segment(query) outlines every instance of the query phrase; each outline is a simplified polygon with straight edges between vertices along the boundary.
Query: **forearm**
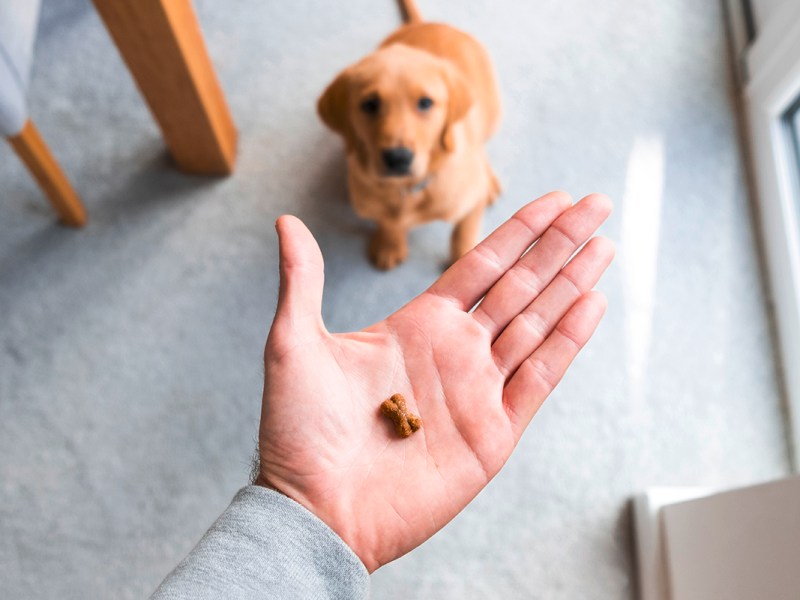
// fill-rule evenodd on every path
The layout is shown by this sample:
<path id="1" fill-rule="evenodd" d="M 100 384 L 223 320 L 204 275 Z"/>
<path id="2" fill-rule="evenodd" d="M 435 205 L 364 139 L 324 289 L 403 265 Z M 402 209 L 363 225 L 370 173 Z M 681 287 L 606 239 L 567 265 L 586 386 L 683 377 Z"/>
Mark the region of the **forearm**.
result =
<path id="1" fill-rule="evenodd" d="M 150 599 L 167 600 L 213 598 L 246 599 L 266 598 L 307 599 L 359 599 L 368 597 L 369 575 L 362 562 L 336 534 L 308 510 L 280 493 L 260 486 L 248 486 L 239 492 L 228 507 L 192 551 L 162 583 Z"/>

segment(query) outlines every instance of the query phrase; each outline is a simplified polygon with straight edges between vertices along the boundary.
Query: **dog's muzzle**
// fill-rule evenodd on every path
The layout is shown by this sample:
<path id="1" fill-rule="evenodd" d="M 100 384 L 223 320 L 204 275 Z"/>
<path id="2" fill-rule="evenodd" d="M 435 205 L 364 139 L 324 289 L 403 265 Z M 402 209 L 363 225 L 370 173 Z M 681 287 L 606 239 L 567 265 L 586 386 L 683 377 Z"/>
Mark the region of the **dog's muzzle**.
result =
<path id="1" fill-rule="evenodd" d="M 384 149 L 381 154 L 387 175 L 394 176 L 404 176 L 409 174 L 414 155 L 412 151 L 405 147 L 401 146 L 392 148 Z"/>

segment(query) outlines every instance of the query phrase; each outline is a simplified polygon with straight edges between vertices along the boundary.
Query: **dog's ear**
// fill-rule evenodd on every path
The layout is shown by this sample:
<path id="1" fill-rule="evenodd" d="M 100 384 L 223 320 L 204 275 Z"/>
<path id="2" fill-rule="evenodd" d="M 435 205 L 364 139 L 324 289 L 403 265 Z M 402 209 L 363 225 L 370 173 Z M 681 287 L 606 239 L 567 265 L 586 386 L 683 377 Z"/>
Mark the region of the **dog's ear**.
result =
<path id="1" fill-rule="evenodd" d="M 471 107 L 473 103 L 473 97 L 466 82 L 461 74 L 449 65 L 444 65 L 443 70 L 444 80 L 448 89 L 448 98 L 447 113 L 444 127 L 442 132 L 441 141 L 443 149 L 447 152 L 452 152 L 455 148 L 455 142 L 452 127 L 455 123 L 464 118 Z"/>
<path id="2" fill-rule="evenodd" d="M 343 136 L 348 152 L 355 151 L 357 143 L 351 122 L 350 111 L 350 69 L 346 69 L 328 86 L 318 101 L 317 110 L 321 119 L 329 128 Z"/>

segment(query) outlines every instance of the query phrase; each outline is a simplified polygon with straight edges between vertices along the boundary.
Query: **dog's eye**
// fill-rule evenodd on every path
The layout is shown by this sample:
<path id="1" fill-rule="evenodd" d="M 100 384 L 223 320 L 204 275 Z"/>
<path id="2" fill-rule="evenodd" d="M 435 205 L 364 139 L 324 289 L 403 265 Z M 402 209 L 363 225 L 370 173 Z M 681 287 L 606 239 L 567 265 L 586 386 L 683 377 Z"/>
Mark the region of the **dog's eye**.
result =
<path id="1" fill-rule="evenodd" d="M 418 101 L 418 108 L 423 111 L 426 111 L 432 107 L 434 103 L 432 99 L 426 96 L 422 96 Z"/>
<path id="2" fill-rule="evenodd" d="M 371 97 L 361 102 L 360 107 L 363 112 L 369 115 L 374 115 L 378 113 L 380 109 L 380 99 L 376 97 Z"/>

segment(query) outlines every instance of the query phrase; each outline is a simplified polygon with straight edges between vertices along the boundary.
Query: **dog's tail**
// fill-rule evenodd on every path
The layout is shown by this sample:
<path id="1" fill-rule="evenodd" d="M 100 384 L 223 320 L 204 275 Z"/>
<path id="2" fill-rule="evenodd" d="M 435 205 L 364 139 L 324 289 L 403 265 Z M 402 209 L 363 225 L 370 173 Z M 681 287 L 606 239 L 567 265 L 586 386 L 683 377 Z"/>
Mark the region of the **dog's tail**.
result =
<path id="1" fill-rule="evenodd" d="M 404 21 L 408 24 L 421 23 L 423 20 L 422 16 L 416 5 L 415 0 L 399 0 L 400 7 L 403 14 Z"/>

